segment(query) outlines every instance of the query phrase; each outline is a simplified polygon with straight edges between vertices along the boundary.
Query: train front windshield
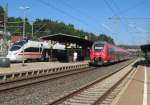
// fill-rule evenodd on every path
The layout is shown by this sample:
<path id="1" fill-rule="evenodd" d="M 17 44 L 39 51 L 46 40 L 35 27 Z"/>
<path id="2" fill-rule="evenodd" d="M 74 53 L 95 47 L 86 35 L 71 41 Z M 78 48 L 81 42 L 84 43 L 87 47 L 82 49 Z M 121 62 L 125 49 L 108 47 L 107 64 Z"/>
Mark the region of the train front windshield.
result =
<path id="1" fill-rule="evenodd" d="M 10 49 L 10 51 L 15 51 L 20 49 L 21 47 L 22 46 L 13 45 Z"/>
<path id="2" fill-rule="evenodd" d="M 19 42 L 14 44 L 13 44 L 11 48 L 10 47 L 10 51 L 15 51 L 20 49 L 24 44 L 25 43 Z"/>
<path id="3" fill-rule="evenodd" d="M 94 46 L 94 50 L 97 51 L 102 51 L 104 47 L 104 44 L 95 44 Z"/>

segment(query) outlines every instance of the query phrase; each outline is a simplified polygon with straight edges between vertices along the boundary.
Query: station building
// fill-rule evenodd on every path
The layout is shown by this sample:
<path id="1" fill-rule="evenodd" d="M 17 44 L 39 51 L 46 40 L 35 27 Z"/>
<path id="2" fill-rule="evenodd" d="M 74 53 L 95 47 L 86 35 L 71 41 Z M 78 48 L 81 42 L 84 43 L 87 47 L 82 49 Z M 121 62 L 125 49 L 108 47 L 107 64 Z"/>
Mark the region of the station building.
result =
<path id="1" fill-rule="evenodd" d="M 141 50 L 144 52 L 146 60 L 149 61 L 150 61 L 150 43 L 148 44 L 146 44 L 141 46 Z"/>
<path id="2" fill-rule="evenodd" d="M 49 56 L 50 60 L 52 60 L 56 59 L 65 61 L 70 62 L 74 61 L 73 60 L 73 53 L 75 50 L 78 54 L 78 61 L 81 61 L 89 58 L 89 50 L 91 47 L 93 43 L 93 42 L 86 39 L 81 38 L 77 36 L 70 35 L 61 33 L 56 33 L 58 34 L 54 34 L 41 37 L 40 39 L 44 40 L 51 41 L 52 44 L 50 45 L 53 45 L 54 42 L 54 44 L 58 42 L 65 45 L 65 50 L 63 51 L 56 50 L 52 50 L 49 52 Z M 51 47 L 52 48 L 53 46 L 51 46 Z"/>

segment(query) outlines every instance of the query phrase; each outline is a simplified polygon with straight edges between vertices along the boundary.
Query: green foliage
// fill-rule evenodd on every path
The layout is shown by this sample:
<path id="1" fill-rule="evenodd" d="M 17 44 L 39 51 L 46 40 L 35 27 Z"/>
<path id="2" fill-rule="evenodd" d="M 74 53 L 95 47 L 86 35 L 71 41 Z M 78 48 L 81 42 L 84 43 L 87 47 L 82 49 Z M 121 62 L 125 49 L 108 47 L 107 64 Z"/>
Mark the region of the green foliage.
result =
<path id="1" fill-rule="evenodd" d="M 101 41 L 105 41 L 111 43 L 111 44 L 115 44 L 113 39 L 109 36 L 108 36 L 105 34 L 100 34 L 97 38 L 97 40 Z"/>
<path id="2" fill-rule="evenodd" d="M 0 29 L 3 29 L 4 15 L 4 10 L 2 6 L 0 6 Z"/>
<path id="3" fill-rule="evenodd" d="M 10 23 L 8 23 L 7 26 L 8 31 L 10 31 L 12 35 L 21 35 L 22 33 L 22 25 L 23 27 L 22 19 L 20 18 L 10 17 L 8 18 L 8 22 L 12 22 Z"/>
<path id="4" fill-rule="evenodd" d="M 96 35 L 95 34 L 86 32 L 82 30 L 78 30 L 74 28 L 74 25 L 70 24 L 65 24 L 62 22 L 54 21 L 46 19 L 37 19 L 34 23 L 34 34 L 35 38 L 39 38 L 39 37 L 47 35 L 59 33 L 63 33 L 71 35 L 75 35 L 81 37 L 81 38 L 85 38 L 85 36 L 88 36 L 89 40 L 95 41 L 96 37 Z"/>
<path id="5" fill-rule="evenodd" d="M 26 28 L 25 33 L 26 37 L 30 38 L 28 39 L 33 39 L 35 40 L 39 38 L 40 37 L 52 34 L 61 33 L 63 33 L 71 35 L 75 35 L 79 37 L 83 38 L 87 37 L 88 39 L 89 40 L 94 41 L 99 40 L 106 41 L 110 43 L 113 43 L 114 45 L 114 40 L 110 37 L 104 34 L 100 34 L 98 37 L 94 34 L 92 33 L 86 32 L 83 30 L 75 29 L 74 25 L 70 24 L 66 24 L 62 22 L 54 21 L 53 21 L 49 19 L 36 19 L 33 24 L 33 38 L 31 34 L 32 32 L 32 25 L 28 20 L 26 17 Z M 8 19 L 7 30 L 13 35 L 17 35 L 22 36 L 23 28 L 23 20 L 19 17 L 8 17 Z M 0 21 L 3 21 L 4 19 L 4 11 L 2 7 L 0 5 Z"/>
<path id="6" fill-rule="evenodd" d="M 4 10 L 2 6 L 0 6 L 0 21 L 3 21 L 4 19 Z"/>

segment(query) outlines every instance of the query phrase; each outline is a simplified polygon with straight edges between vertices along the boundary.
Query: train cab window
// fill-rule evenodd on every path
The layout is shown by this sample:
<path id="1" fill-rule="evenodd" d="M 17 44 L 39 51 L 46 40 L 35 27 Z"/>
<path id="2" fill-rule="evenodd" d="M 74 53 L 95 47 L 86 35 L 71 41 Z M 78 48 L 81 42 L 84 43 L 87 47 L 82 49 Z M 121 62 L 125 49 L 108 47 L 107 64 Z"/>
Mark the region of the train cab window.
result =
<path id="1" fill-rule="evenodd" d="M 20 49 L 25 43 L 24 43 L 22 41 L 14 43 L 10 49 L 10 51 L 15 51 Z"/>
<path id="2" fill-rule="evenodd" d="M 104 44 L 95 44 L 94 46 L 94 50 L 97 51 L 102 51 L 104 47 Z"/>
<path id="3" fill-rule="evenodd" d="M 114 49 L 113 48 L 109 48 L 109 52 L 114 52 Z"/>
<path id="4" fill-rule="evenodd" d="M 39 52 L 39 48 L 29 47 L 31 48 L 27 48 L 23 51 L 26 52 Z"/>
<path id="5" fill-rule="evenodd" d="M 13 45 L 10 49 L 10 51 L 15 51 L 20 49 L 22 47 L 18 45 Z"/>
<path id="6" fill-rule="evenodd" d="M 28 42 L 28 40 L 26 39 L 24 39 L 18 42 L 14 43 L 10 49 L 10 51 L 14 51 L 19 50 L 22 46 Z"/>

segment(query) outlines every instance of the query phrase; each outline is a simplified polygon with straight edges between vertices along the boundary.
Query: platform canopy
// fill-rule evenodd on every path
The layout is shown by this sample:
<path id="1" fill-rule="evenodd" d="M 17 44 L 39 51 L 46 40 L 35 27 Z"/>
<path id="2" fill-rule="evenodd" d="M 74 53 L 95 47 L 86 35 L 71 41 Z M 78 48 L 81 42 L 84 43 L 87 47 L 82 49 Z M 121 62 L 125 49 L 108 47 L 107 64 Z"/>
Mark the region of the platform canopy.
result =
<path id="1" fill-rule="evenodd" d="M 40 38 L 40 39 L 47 40 L 51 40 L 65 43 L 74 43 L 78 45 L 87 47 L 91 47 L 93 43 L 92 41 L 86 40 L 77 36 L 70 35 L 61 33 L 57 33 L 59 34 L 54 34 L 41 37 Z"/>
<path id="2" fill-rule="evenodd" d="M 147 45 L 142 45 L 141 48 L 142 51 L 146 53 L 146 52 L 150 52 L 150 44 L 145 44 Z"/>

